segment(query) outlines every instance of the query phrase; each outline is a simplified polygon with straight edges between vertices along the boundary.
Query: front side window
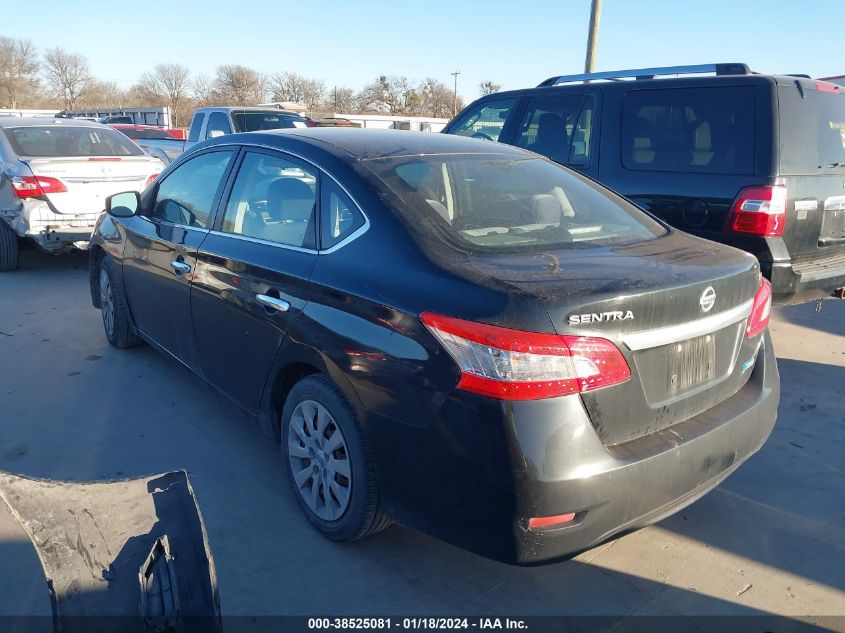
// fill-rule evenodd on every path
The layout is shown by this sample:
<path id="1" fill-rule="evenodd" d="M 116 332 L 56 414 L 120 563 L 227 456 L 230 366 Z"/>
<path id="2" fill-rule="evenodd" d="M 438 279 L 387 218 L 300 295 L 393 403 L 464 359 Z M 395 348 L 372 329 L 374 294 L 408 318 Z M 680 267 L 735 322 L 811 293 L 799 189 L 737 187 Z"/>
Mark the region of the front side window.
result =
<path id="1" fill-rule="evenodd" d="M 297 247 L 316 249 L 316 226 L 317 170 L 280 156 L 249 151 L 245 157 L 238 172 L 224 215 L 221 229 L 225 232 Z"/>
<path id="2" fill-rule="evenodd" d="M 227 115 L 221 112 L 212 112 L 209 117 L 206 134 L 206 139 L 213 138 L 217 136 L 231 134 L 232 130 Z"/>
<path id="3" fill-rule="evenodd" d="M 374 159 L 361 162 L 374 177 L 372 181 L 377 189 L 389 189 L 394 196 L 383 195 L 414 236 L 423 242 L 445 239 L 460 248 L 475 251 L 541 252 L 550 248 L 581 248 L 637 242 L 655 238 L 665 233 L 663 226 L 624 200 L 589 180 L 550 161 L 516 155 L 460 154 Z"/>
<path id="4" fill-rule="evenodd" d="M 190 227 L 209 228 L 209 218 L 214 200 L 233 154 L 231 150 L 204 153 L 180 165 L 159 184 L 151 217 L 163 221 Z"/>
<path id="5" fill-rule="evenodd" d="M 561 96 L 554 96 L 534 98 L 530 100 L 520 125 L 515 145 L 548 157 L 561 164 L 574 165 L 586 165 L 588 161 L 592 127 L 593 98 L 582 94 L 570 94 Z"/>
<path id="6" fill-rule="evenodd" d="M 516 97 L 502 99 L 490 100 L 479 104 L 464 114 L 450 130 L 449 133 L 464 136 L 489 140 L 498 141 L 511 109 L 516 101 Z"/>
<path id="7" fill-rule="evenodd" d="M 621 138 L 623 164 L 627 169 L 689 173 L 708 173 L 750 175 L 754 173 L 755 161 L 755 95 L 753 86 L 718 87 L 640 90 L 633 90 L 624 97 Z"/>
<path id="8" fill-rule="evenodd" d="M 200 138 L 201 129 L 205 119 L 206 114 L 199 112 L 194 115 L 191 123 L 188 141 L 191 142 L 198 142 Z"/>
<path id="9" fill-rule="evenodd" d="M 18 156 L 33 157 L 82 157 L 103 156 L 118 157 L 143 155 L 143 151 L 122 134 L 109 128 L 91 127 L 56 126 L 31 126 L 5 129 L 4 131 L 14 151 Z"/>

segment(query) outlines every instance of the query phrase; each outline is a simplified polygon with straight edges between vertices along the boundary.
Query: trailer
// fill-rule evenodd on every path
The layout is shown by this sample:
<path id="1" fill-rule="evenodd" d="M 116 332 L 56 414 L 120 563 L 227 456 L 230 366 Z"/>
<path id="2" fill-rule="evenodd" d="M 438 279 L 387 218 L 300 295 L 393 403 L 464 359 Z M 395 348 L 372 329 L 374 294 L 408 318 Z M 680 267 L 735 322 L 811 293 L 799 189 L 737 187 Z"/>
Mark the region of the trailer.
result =
<path id="1" fill-rule="evenodd" d="M 89 119 L 108 124 L 150 125 L 170 129 L 173 125 L 171 110 L 167 105 L 160 107 L 132 108 L 115 107 L 65 111 L 61 114 L 73 118 Z"/>
<path id="2" fill-rule="evenodd" d="M 333 118 L 344 119 L 357 124 L 362 128 L 381 129 L 390 129 L 429 132 L 440 132 L 450 120 L 445 118 L 392 115 L 378 115 L 370 114 L 366 115 L 334 113 L 327 116 L 324 120 Z"/>

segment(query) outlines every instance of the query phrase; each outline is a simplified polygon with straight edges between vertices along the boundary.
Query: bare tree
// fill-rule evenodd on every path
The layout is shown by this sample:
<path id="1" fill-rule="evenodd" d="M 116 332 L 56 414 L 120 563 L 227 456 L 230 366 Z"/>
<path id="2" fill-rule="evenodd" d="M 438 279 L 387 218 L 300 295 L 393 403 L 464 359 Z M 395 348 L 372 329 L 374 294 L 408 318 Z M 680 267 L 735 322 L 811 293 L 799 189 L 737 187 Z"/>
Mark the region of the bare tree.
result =
<path id="1" fill-rule="evenodd" d="M 264 76 L 252 69 L 239 65 L 222 65 L 217 68 L 211 98 L 215 100 L 235 105 L 253 105 L 263 101 L 265 93 L 265 80 Z"/>
<path id="2" fill-rule="evenodd" d="M 178 125 L 178 116 L 180 105 L 186 96 L 190 83 L 190 70 L 186 67 L 177 63 L 157 64 L 152 71 L 143 74 L 139 81 L 139 85 L 151 93 L 167 101 L 173 115 L 174 126 Z"/>
<path id="3" fill-rule="evenodd" d="M 213 81 L 207 75 L 196 75 L 191 84 L 191 88 L 195 102 L 200 107 L 206 106 L 212 104 L 213 86 Z"/>
<path id="4" fill-rule="evenodd" d="M 63 49 L 56 47 L 46 51 L 44 63 L 45 73 L 48 84 L 56 96 L 60 99 L 65 110 L 73 110 L 92 79 L 90 73 L 87 59 L 80 54 L 67 52 Z"/>
<path id="5" fill-rule="evenodd" d="M 324 82 L 320 80 L 310 79 L 293 72 L 286 72 L 273 75 L 270 79 L 270 87 L 273 101 L 289 101 L 305 105 L 310 112 L 319 108 L 323 100 L 326 90 Z"/>
<path id="6" fill-rule="evenodd" d="M 484 96 L 498 92 L 501 90 L 501 84 L 496 83 L 490 80 L 484 80 L 479 85 L 479 91 L 481 96 Z"/>
<path id="7" fill-rule="evenodd" d="M 0 101 L 9 108 L 17 108 L 22 101 L 32 96 L 38 85 L 37 74 L 40 66 L 36 50 L 31 40 L 15 39 L 0 35 Z"/>
<path id="8" fill-rule="evenodd" d="M 359 97 L 359 106 L 364 110 L 386 112 L 391 115 L 404 114 L 412 114 L 417 111 L 421 103 L 421 98 L 413 84 L 405 77 L 380 75 L 374 82 L 364 87 Z"/>
<path id="9" fill-rule="evenodd" d="M 323 105 L 323 109 L 338 113 L 353 113 L 357 108 L 357 98 L 352 88 L 335 86 L 327 92 Z"/>
<path id="10" fill-rule="evenodd" d="M 454 115 L 455 99 L 454 91 L 444 83 L 433 78 L 427 78 L 420 83 L 418 89 L 422 102 L 419 109 L 421 114 L 428 116 L 444 118 L 450 118 Z M 463 108 L 463 102 L 458 97 L 457 107 L 459 111 Z"/>
<path id="11" fill-rule="evenodd" d="M 125 94 L 115 82 L 104 82 L 92 79 L 89 83 L 79 102 L 80 107 L 97 109 L 100 108 L 122 107 L 124 103 Z"/>

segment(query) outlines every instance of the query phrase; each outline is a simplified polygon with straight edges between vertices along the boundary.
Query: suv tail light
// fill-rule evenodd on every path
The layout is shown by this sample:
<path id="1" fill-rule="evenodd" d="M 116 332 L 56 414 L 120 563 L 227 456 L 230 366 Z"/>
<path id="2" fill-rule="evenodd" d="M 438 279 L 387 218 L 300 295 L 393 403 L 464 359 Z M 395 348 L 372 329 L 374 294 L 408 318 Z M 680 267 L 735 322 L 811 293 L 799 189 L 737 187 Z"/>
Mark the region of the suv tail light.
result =
<path id="1" fill-rule="evenodd" d="M 733 214 L 731 227 L 734 232 L 751 234 L 766 237 L 782 236 L 786 218 L 787 188 L 781 184 L 772 186 L 757 186 L 747 187 L 741 190 L 733 206 Z"/>
<path id="2" fill-rule="evenodd" d="M 628 364 L 618 348 L 610 341 L 600 338 L 544 334 L 508 329 L 430 313 L 422 313 L 420 319 L 455 361 L 461 370 L 459 389 L 503 400 L 525 400 L 547 398 L 589 391 L 624 382 L 629 379 L 631 374 Z"/>
<path id="3" fill-rule="evenodd" d="M 752 337 L 758 334 L 765 329 L 768 324 L 772 300 L 771 282 L 763 277 L 753 301 L 752 310 L 747 322 L 746 333 L 746 337 Z"/>
<path id="4" fill-rule="evenodd" d="M 58 193 L 67 191 L 65 185 L 59 180 L 55 178 L 43 176 L 23 176 L 21 177 L 13 177 L 11 181 L 13 191 L 16 197 L 20 199 L 24 199 L 41 197 L 50 193 Z"/>

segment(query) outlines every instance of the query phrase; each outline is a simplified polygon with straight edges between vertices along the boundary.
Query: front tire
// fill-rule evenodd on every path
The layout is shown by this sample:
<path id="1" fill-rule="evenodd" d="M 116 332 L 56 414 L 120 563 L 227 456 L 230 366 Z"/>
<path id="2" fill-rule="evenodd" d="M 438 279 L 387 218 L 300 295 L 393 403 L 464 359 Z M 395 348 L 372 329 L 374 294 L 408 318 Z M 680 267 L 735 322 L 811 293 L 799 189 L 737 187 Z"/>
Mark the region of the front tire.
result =
<path id="1" fill-rule="evenodd" d="M 9 272 L 17 269 L 19 265 L 19 244 L 17 235 L 6 222 L 0 219 L 0 272 Z"/>
<path id="2" fill-rule="evenodd" d="M 108 257 L 103 257 L 100 261 L 98 281 L 99 285 L 101 310 L 103 323 L 106 336 L 111 345 L 120 349 L 137 346 L 142 342 L 131 323 L 126 301 L 121 287 L 115 283 Z"/>
<path id="3" fill-rule="evenodd" d="M 317 374 L 305 378 L 296 384 L 287 397 L 282 416 L 281 449 L 295 498 L 311 524 L 327 538 L 338 541 L 351 541 L 371 535 L 391 524 L 383 509 L 374 467 L 362 429 L 358 423 L 353 409 L 337 386 L 325 376 Z"/>

